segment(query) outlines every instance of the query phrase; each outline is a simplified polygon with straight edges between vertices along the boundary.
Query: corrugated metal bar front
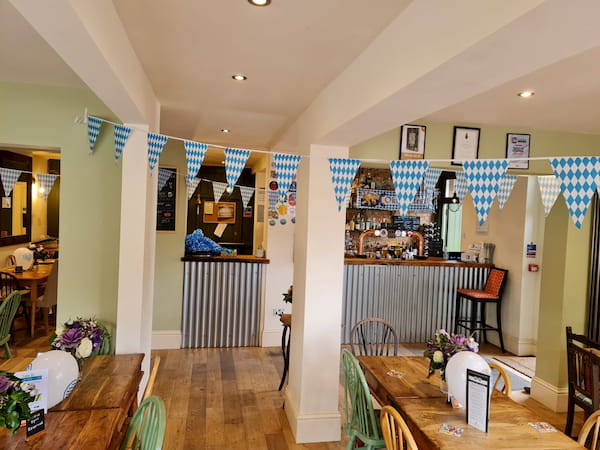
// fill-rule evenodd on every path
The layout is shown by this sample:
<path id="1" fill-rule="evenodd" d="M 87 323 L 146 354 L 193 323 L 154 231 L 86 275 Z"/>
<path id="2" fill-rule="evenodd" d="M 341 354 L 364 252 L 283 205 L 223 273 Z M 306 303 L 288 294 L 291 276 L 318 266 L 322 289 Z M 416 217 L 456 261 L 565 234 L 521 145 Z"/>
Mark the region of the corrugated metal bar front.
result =
<path id="1" fill-rule="evenodd" d="M 230 347 L 257 346 L 259 342 L 260 299 L 263 271 L 263 264 L 239 262 L 184 261 L 183 311 L 182 318 L 182 348 Z"/>
<path id="2" fill-rule="evenodd" d="M 424 342 L 432 337 L 435 330 L 442 328 L 453 332 L 454 324 L 455 292 L 457 288 L 480 289 L 484 285 L 489 269 L 481 267 L 460 267 L 405 265 L 345 265 L 344 274 L 344 294 L 342 318 L 342 342 L 346 344 L 350 342 L 350 334 L 353 324 L 366 317 L 378 317 L 389 321 L 397 331 L 400 342 Z"/>

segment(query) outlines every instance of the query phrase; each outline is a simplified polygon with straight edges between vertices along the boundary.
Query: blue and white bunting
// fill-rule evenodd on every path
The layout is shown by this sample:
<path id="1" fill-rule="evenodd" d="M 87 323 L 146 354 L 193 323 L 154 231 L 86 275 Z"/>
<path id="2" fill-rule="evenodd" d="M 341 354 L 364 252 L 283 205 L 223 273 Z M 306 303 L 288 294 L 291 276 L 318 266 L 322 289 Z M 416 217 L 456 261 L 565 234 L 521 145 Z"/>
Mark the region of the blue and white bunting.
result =
<path id="1" fill-rule="evenodd" d="M 508 160 L 471 160 L 463 162 L 463 169 L 479 221 L 479 225 L 483 225 L 487 219 L 492 204 L 499 190 L 501 182 L 505 175 L 509 162 Z"/>
<path id="2" fill-rule="evenodd" d="M 422 160 L 396 160 L 390 162 L 391 175 L 398 201 L 399 216 L 405 216 L 419 189 L 429 165 L 428 161 Z"/>
<path id="3" fill-rule="evenodd" d="M 269 190 L 267 194 L 268 196 L 269 211 L 276 210 L 276 209 L 279 198 L 279 195 L 277 191 L 273 191 Z"/>
<path id="4" fill-rule="evenodd" d="M 187 189 L 188 201 L 192 197 L 197 187 L 201 180 L 200 178 L 194 178 L 191 180 L 186 180 L 186 185 Z"/>
<path id="5" fill-rule="evenodd" d="M 566 158 L 550 158 L 550 163 L 554 173 L 559 180 L 563 197 L 565 201 L 573 222 L 577 228 L 581 228 L 582 223 L 588 208 L 594 192 L 598 185 L 598 178 L 600 174 L 600 158 L 596 157 L 570 157 Z"/>
<path id="6" fill-rule="evenodd" d="M 243 206 L 245 208 L 247 207 L 250 200 L 254 194 L 254 188 L 249 187 L 245 186 L 238 186 L 239 190 L 240 190 Z"/>
<path id="7" fill-rule="evenodd" d="M 98 117 L 88 116 L 87 122 L 88 124 L 88 132 L 89 148 L 90 152 L 94 151 L 95 144 L 100 132 L 101 127 L 103 122 L 102 119 L 96 118 Z"/>
<path id="8" fill-rule="evenodd" d="M 213 181 L 212 183 L 214 200 L 216 202 L 220 201 L 227 187 L 227 183 Z"/>
<path id="9" fill-rule="evenodd" d="M 118 161 L 122 155 L 123 149 L 132 131 L 132 128 L 122 125 L 115 124 L 114 127 L 115 156 L 115 161 Z"/>
<path id="10" fill-rule="evenodd" d="M 557 198 L 561 191 L 560 182 L 555 175 L 549 175 L 547 176 L 538 176 L 537 179 L 540 191 L 542 202 L 544 206 L 545 216 L 546 218 L 548 216 Z"/>
<path id="11" fill-rule="evenodd" d="M 501 182 L 497 197 L 498 199 L 498 204 L 500 209 L 503 209 L 506 203 L 509 198 L 512 191 L 517 180 L 517 177 L 513 175 L 506 175 Z"/>
<path id="12" fill-rule="evenodd" d="M 434 193 L 436 185 L 441 174 L 443 170 L 435 168 L 430 168 L 425 172 L 424 183 L 424 188 L 432 197 Z"/>
<path id="13" fill-rule="evenodd" d="M 58 175 L 52 174 L 39 173 L 36 174 L 37 180 L 44 189 L 43 195 L 44 201 L 47 201 L 49 195 L 53 187 L 55 181 Z"/>
<path id="14" fill-rule="evenodd" d="M 154 169 L 159 159 L 163 149 L 169 137 L 162 135 L 158 134 L 149 132 L 147 135 L 148 157 L 149 167 L 150 171 Z"/>
<path id="15" fill-rule="evenodd" d="M 208 148 L 207 144 L 190 141 L 185 140 L 184 144 L 186 156 L 187 170 L 186 182 L 189 184 L 193 182 L 198 173 L 202 164 Z"/>
<path id="16" fill-rule="evenodd" d="M 341 211 L 342 207 L 345 203 L 347 194 L 354 179 L 357 171 L 362 161 L 356 159 L 334 158 L 328 158 L 331 177 L 335 198 L 338 205 L 338 211 Z"/>
<path id="17" fill-rule="evenodd" d="M 8 168 L 0 168 L 0 176 L 4 192 L 4 196 L 8 197 L 10 196 L 15 184 L 20 176 L 22 171 Z"/>
<path id="18" fill-rule="evenodd" d="M 173 171 L 167 169 L 161 168 L 159 168 L 158 173 L 158 178 L 157 182 L 158 186 L 158 191 L 160 192 L 174 173 Z"/>
<path id="19" fill-rule="evenodd" d="M 464 172 L 456 172 L 456 177 L 454 185 L 454 191 L 461 202 L 463 202 L 467 192 L 468 188 L 467 181 Z"/>
<path id="20" fill-rule="evenodd" d="M 279 190 L 280 200 L 282 203 L 285 201 L 286 195 L 293 180 L 294 180 L 301 157 L 300 155 L 293 155 L 289 154 L 275 153 L 273 157 L 278 186 Z"/>
<path id="21" fill-rule="evenodd" d="M 250 155 L 250 151 L 246 150 L 230 148 L 225 148 L 225 166 L 227 185 L 227 189 L 229 193 L 233 192 L 234 187 L 238 180 L 240 175 L 243 170 Z"/>

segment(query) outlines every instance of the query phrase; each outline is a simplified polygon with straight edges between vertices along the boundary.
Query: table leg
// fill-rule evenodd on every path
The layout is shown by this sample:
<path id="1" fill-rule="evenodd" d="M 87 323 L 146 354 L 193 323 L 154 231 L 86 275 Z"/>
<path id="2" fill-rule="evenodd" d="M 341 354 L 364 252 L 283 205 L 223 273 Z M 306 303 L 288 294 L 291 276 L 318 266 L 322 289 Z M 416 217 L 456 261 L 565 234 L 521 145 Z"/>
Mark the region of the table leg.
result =
<path id="1" fill-rule="evenodd" d="M 36 306 L 38 287 L 37 281 L 32 281 L 30 288 L 30 301 L 31 305 L 30 324 L 31 328 L 30 333 L 31 336 L 34 336 L 35 328 Z"/>
<path id="2" fill-rule="evenodd" d="M 278 390 L 281 390 L 284 384 L 287 374 L 289 366 L 289 358 L 290 344 L 291 332 L 288 337 L 288 327 L 284 326 L 282 334 L 282 351 L 284 362 L 284 368 L 280 384 Z M 286 336 L 287 338 L 287 344 L 286 341 Z"/>

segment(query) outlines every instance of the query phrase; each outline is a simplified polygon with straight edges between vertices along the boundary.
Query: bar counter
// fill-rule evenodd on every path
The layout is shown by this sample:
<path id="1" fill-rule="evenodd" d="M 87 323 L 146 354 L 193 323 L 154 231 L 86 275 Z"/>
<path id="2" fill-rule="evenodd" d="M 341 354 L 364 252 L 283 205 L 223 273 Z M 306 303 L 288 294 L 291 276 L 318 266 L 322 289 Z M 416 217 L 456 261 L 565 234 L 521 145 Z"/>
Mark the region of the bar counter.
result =
<path id="1" fill-rule="evenodd" d="M 344 268 L 344 291 L 342 323 L 342 343 L 349 343 L 352 326 L 359 320 L 369 317 L 379 317 L 391 323 L 397 331 L 400 342 L 424 342 L 432 338 L 435 330 L 441 328 L 452 331 L 454 327 L 455 292 L 457 288 L 482 289 L 489 270 L 494 265 L 431 258 L 420 260 L 346 258 Z"/>
<path id="2" fill-rule="evenodd" d="M 268 264 L 270 261 L 266 258 L 261 258 L 251 255 L 225 256 L 203 256 L 189 255 L 181 258 L 182 261 L 187 262 L 185 261 L 216 262 L 236 262 L 249 263 Z"/>

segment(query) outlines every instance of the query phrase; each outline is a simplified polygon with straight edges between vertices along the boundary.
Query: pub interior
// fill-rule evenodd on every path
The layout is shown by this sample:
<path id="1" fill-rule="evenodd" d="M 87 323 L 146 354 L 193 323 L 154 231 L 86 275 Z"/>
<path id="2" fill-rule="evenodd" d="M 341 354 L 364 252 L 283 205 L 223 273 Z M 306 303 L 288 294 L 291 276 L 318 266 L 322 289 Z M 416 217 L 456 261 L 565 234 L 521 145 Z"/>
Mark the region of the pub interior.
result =
<path id="1" fill-rule="evenodd" d="M 140 416 L 157 414 L 156 448 L 353 448 L 395 448 L 387 436 L 395 426 L 411 448 L 533 448 L 589 448 L 600 403 L 600 296 L 598 291 L 600 130 L 597 112 L 600 39 L 596 25 L 600 4 L 587 0 L 575 6 L 565 0 L 431 2 L 385 0 L 373 6 L 339 0 L 301 2 L 261 1 L 174 3 L 115 0 L 100 4 L 62 1 L 40 4 L 22 0 L 0 0 L 0 54 L 6 62 L 0 70 L 0 164 L 4 193 L 0 218 L 0 270 L 21 278 L 18 287 L 2 297 L 7 306 L 14 290 L 22 296 L 8 345 L 13 358 L 0 362 L 0 370 L 19 373 L 55 348 L 76 358 L 77 385 L 47 408 L 45 434 L 27 442 L 25 430 L 0 430 L 0 444 L 6 448 L 115 448 L 127 442 Z M 54 254 L 20 274 L 19 249 L 43 240 Z M 99 335 L 89 335 L 90 346 L 64 346 L 64 332 L 89 320 Z M 478 398 L 490 415 L 476 411 L 474 379 L 467 380 L 467 367 L 498 388 Z M 4 168 L 21 171 L 10 194 Z M 45 174 L 54 176 L 49 195 L 39 190 Z M 43 303 L 54 289 L 57 304 L 46 309 Z M 453 342 L 439 349 L 436 338 Z"/>

